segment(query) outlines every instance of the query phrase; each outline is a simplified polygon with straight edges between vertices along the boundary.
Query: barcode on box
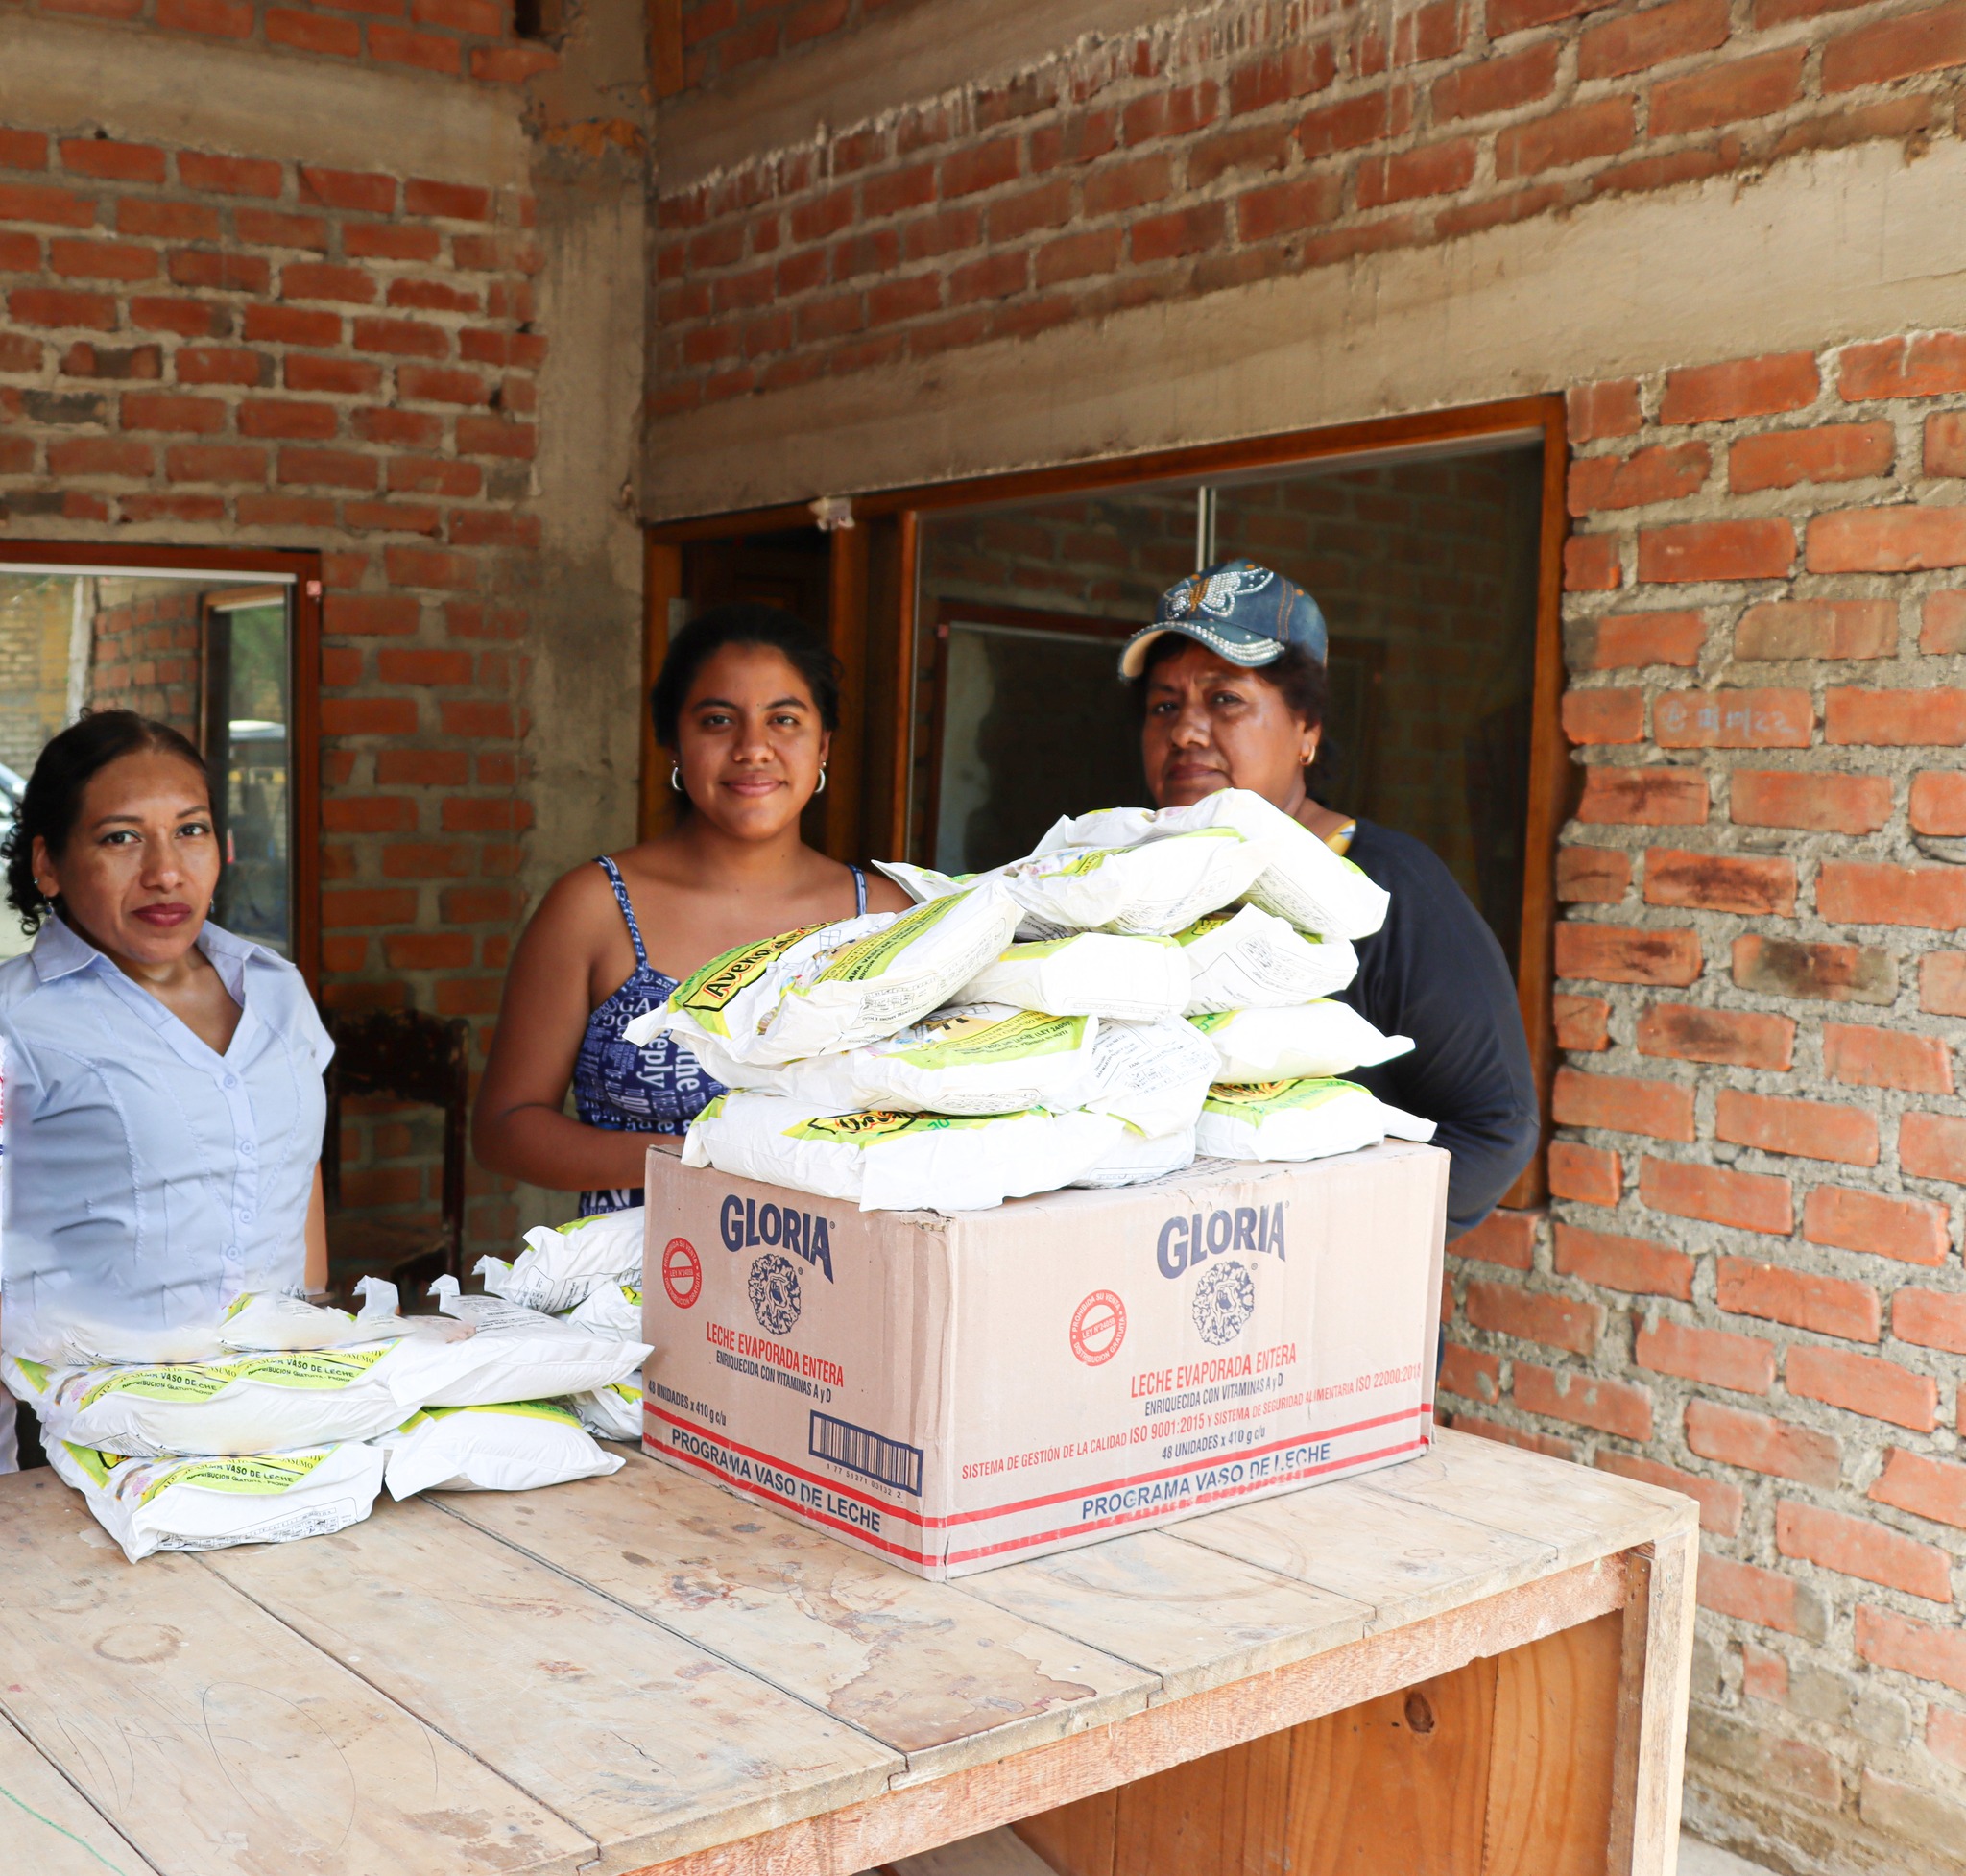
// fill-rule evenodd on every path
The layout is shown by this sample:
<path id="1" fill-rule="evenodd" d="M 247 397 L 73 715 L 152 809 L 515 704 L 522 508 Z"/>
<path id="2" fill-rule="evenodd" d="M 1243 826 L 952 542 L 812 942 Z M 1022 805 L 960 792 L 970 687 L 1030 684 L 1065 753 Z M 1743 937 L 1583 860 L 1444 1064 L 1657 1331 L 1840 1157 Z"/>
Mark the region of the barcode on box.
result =
<path id="1" fill-rule="evenodd" d="M 919 1448 L 890 1439 L 828 1415 L 814 1410 L 810 1414 L 809 1452 L 881 1483 L 919 1497 L 922 1491 L 923 1453 Z"/>

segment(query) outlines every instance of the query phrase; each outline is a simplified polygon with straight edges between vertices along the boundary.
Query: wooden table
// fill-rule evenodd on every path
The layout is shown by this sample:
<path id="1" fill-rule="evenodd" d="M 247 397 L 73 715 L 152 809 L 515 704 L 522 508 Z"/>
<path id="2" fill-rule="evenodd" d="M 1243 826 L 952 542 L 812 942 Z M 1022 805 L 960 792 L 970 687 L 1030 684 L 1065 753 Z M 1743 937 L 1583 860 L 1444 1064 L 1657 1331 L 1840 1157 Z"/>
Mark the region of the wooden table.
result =
<path id="1" fill-rule="evenodd" d="M 1674 1856 L 1696 1536 L 1690 1500 L 1450 1432 L 1428 1456 L 1395 1468 L 942 1585 L 923 1582 L 636 1455 L 616 1477 L 525 1495 L 458 1495 L 391 1505 L 339 1537 L 128 1563 L 46 1469 L 0 1479 L 0 1869 L 26 1876 L 442 1876 L 553 1872 L 842 1876 L 1008 1822 L 1068 1876 L 1195 1876 L 1258 1870 L 1385 1876 L 1666 1876 Z"/>

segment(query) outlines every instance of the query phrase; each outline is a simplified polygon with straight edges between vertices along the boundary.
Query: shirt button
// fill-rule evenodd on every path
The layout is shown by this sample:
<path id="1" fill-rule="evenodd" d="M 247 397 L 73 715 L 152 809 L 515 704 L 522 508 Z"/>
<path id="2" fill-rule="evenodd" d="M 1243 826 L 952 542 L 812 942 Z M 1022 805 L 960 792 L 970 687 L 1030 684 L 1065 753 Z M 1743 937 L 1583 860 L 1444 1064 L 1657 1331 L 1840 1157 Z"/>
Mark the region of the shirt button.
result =
<path id="1" fill-rule="evenodd" d="M 250 1140 L 243 1140 L 239 1142 L 238 1150 L 242 1158 L 252 1159 L 256 1151 L 255 1143 Z"/>
<path id="2" fill-rule="evenodd" d="M 241 1223 L 249 1223 L 252 1221 L 254 1214 L 251 1207 L 240 1208 L 238 1215 Z"/>
<path id="3" fill-rule="evenodd" d="M 224 1076 L 223 1086 L 228 1089 L 234 1089 L 238 1086 L 237 1076 L 228 1073 Z"/>

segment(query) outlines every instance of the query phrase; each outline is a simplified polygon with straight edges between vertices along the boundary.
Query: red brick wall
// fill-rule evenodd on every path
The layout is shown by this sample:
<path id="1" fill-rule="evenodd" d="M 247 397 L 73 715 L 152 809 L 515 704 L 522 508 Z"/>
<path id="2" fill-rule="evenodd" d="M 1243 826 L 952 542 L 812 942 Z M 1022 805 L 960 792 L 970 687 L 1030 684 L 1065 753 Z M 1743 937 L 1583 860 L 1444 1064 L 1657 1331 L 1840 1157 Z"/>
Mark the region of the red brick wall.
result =
<path id="1" fill-rule="evenodd" d="M 180 589 L 138 595 L 102 608 L 93 620 L 89 698 L 95 709 L 120 708 L 173 724 L 195 741 L 200 734 L 201 592 Z"/>
<path id="2" fill-rule="evenodd" d="M 895 0 L 683 0 L 681 10 L 684 84 L 689 86 L 711 84 L 778 56 L 796 51 L 880 12 Z"/>
<path id="3" fill-rule="evenodd" d="M 973 87 L 760 159 L 661 200 L 657 262 L 657 414 L 762 392 L 1324 266 L 1375 251 L 1430 244 L 1590 201 L 1761 167 L 1810 147 L 1953 134 L 1950 96 L 1966 54 L 1961 0 L 1903 12 L 1886 0 L 1833 9 L 1825 0 L 1673 0 L 1644 8 L 1590 7 L 1589 0 L 1439 0 L 1396 15 L 1375 9 L 1319 9 L 1264 0 L 1061 57 L 999 88 Z M 738 15 L 730 32 L 762 34 L 779 12 Z"/>
<path id="4" fill-rule="evenodd" d="M 332 1007 L 410 1003 L 490 1026 L 521 899 L 515 878 L 531 806 L 523 791 L 524 627 L 539 526 L 529 512 L 536 373 L 547 341 L 534 326 L 532 199 L 451 181 L 0 129 L 0 536 L 115 540 L 128 529 L 175 542 L 321 548 L 324 574 L 323 811 L 324 1000 Z M 481 1243 L 505 1241 L 510 1208 L 488 1194 L 475 1215 Z"/>
<path id="5" fill-rule="evenodd" d="M 98 24 L 122 23 L 136 32 L 255 45 L 341 60 L 362 61 L 501 84 L 517 84 L 558 63 L 554 51 L 540 44 L 517 39 L 512 33 L 508 0 L 352 0 L 343 6 L 307 0 L 6 0 L 5 14 L 84 15 Z"/>
<path id="6" fill-rule="evenodd" d="M 1966 1668 L 1956 1604 L 1966 1543 L 1965 1389 L 1966 1282 L 1959 1252 L 1966 1123 L 1954 1057 L 1966 1006 L 1966 803 L 1958 758 L 1965 742 L 1966 335 L 1930 334 L 1658 373 L 1572 391 L 1566 726 L 1580 748 L 1581 794 L 1559 861 L 1558 1029 L 1568 1053 L 1556 1086 L 1551 1220 L 1503 1215 L 1456 1246 L 1443 1398 L 1459 1424 L 1690 1491 L 1703 1505 L 1702 1653 L 1693 1727 L 1695 1782 L 1778 1819 L 1791 1843 L 1825 1826 L 1902 1868 L 1954 1867 L 1966 1835 Z"/>

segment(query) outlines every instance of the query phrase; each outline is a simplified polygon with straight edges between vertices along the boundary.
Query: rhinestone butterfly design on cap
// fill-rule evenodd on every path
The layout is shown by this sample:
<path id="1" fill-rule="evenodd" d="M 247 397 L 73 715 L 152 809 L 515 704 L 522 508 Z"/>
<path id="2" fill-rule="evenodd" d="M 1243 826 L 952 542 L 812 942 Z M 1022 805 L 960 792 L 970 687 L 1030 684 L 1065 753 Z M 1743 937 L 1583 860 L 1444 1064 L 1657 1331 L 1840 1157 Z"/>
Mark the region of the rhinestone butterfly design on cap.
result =
<path id="1" fill-rule="evenodd" d="M 1251 566 L 1193 577 L 1167 594 L 1163 604 L 1168 616 L 1181 616 L 1197 610 L 1214 618 L 1225 618 L 1234 609 L 1236 599 L 1260 590 L 1278 577 L 1268 568 Z"/>

